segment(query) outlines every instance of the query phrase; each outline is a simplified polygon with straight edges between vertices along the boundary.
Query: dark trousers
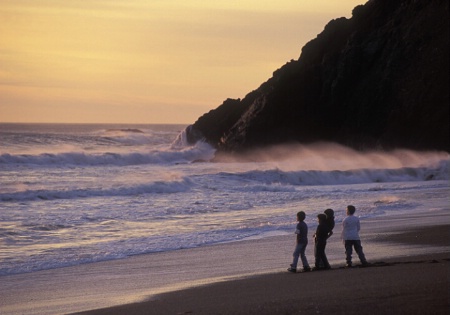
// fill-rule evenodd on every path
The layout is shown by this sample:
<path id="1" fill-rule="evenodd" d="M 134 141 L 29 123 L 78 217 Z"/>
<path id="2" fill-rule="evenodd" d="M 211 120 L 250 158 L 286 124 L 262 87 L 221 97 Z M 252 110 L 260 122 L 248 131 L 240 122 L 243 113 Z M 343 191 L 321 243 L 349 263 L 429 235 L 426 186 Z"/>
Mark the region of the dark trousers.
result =
<path id="1" fill-rule="evenodd" d="M 345 240 L 345 246 L 346 260 L 347 264 L 351 265 L 352 263 L 352 249 L 354 248 L 362 264 L 367 264 L 367 263 L 360 240 Z"/>
<path id="2" fill-rule="evenodd" d="M 323 241 L 319 240 L 315 242 L 315 267 L 318 268 L 323 268 L 327 269 L 331 268 L 331 267 L 327 259 L 325 252 L 326 245 L 326 241 Z"/>

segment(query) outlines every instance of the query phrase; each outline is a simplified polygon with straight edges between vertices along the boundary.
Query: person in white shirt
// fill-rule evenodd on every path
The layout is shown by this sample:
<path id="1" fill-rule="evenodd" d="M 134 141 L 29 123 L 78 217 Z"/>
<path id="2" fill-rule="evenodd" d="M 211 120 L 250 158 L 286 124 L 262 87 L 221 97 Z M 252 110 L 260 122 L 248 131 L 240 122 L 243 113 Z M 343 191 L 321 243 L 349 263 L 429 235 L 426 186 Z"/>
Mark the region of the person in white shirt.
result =
<path id="1" fill-rule="evenodd" d="M 358 217 L 354 216 L 356 209 L 352 204 L 347 207 L 347 217 L 343 220 L 342 225 L 342 238 L 345 246 L 346 260 L 346 267 L 352 267 L 352 249 L 354 248 L 363 267 L 369 265 L 362 250 L 361 241 L 359 236 L 360 226 L 360 222 Z"/>

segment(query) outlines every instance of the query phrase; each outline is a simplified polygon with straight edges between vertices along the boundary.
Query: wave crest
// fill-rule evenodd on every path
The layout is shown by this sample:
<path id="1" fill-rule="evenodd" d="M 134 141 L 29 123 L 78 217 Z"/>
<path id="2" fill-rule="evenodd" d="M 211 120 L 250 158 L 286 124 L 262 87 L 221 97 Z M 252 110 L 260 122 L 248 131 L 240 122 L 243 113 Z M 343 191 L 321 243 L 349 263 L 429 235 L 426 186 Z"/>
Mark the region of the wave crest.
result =
<path id="1" fill-rule="evenodd" d="M 0 155 L 0 165 L 12 165 L 16 164 L 49 166 L 56 165 L 76 165 L 83 166 L 114 165 L 119 166 L 149 164 L 172 164 L 187 163 L 199 161 L 210 161 L 214 156 L 215 149 L 205 143 L 198 142 L 195 146 L 178 148 L 162 149 L 145 152 L 145 151 L 127 153 L 119 152 L 105 152 L 101 153 L 79 152 L 45 153 L 35 155 L 29 154 L 19 154 L 15 155 L 7 153 Z"/>

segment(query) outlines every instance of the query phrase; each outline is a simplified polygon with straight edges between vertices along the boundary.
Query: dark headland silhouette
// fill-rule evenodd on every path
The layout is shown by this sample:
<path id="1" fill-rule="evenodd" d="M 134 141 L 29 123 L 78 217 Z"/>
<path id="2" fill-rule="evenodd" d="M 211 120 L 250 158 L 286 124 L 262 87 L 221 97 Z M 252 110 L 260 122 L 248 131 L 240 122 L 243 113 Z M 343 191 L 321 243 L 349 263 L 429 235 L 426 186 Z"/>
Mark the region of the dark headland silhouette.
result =
<path id="1" fill-rule="evenodd" d="M 223 104 L 200 117 L 195 123 L 187 128 L 187 140 L 192 144 L 201 139 L 206 141 L 221 151 L 236 152 L 276 144 L 291 143 L 336 142 L 359 150 L 405 148 L 420 150 L 450 150 L 449 117 L 449 0 L 371 0 L 354 8 L 350 19 L 340 18 L 330 21 L 319 35 L 304 46 L 298 60 L 292 60 L 273 73 L 273 77 L 241 99 L 226 99 Z"/>

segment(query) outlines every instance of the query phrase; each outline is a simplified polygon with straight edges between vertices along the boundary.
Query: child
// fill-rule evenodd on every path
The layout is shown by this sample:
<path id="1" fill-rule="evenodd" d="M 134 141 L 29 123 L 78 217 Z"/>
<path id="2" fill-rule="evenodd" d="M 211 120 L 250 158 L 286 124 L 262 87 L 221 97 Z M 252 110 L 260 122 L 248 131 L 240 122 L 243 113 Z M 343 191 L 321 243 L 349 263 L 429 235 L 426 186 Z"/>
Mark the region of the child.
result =
<path id="1" fill-rule="evenodd" d="M 333 231 L 335 224 L 334 214 L 334 210 L 330 209 L 326 209 L 324 212 L 324 213 L 326 216 L 326 220 L 325 222 L 328 229 L 327 239 L 331 237 L 333 235 Z M 320 259 L 319 264 L 319 269 L 323 269 L 324 265 L 322 261 Z M 315 252 L 315 257 L 316 255 L 316 250 Z"/>
<path id="2" fill-rule="evenodd" d="M 368 263 L 363 252 L 359 235 L 360 227 L 360 222 L 358 217 L 354 216 L 356 209 L 353 205 L 347 206 L 347 217 L 343 220 L 342 225 L 342 238 L 344 242 L 345 248 L 347 268 L 352 266 L 352 248 L 353 246 L 360 260 L 360 261 L 363 266 L 367 266 Z"/>
<path id="3" fill-rule="evenodd" d="M 295 233 L 296 235 L 296 245 L 295 250 L 293 254 L 293 262 L 288 269 L 288 271 L 293 273 L 297 272 L 297 266 L 300 255 L 302 261 L 303 267 L 303 271 L 309 271 L 311 270 L 308 263 L 305 253 L 306 248 L 308 243 L 307 235 L 308 231 L 308 227 L 304 221 L 305 217 L 305 212 L 301 211 L 297 213 L 297 220 L 299 223 L 297 224 Z"/>
<path id="4" fill-rule="evenodd" d="M 329 233 L 328 231 L 328 236 L 327 238 L 331 237 L 333 234 L 333 230 L 335 226 L 334 212 L 335 211 L 331 209 L 327 209 L 323 212 L 326 214 L 326 223 L 328 227 Z"/>
<path id="5" fill-rule="evenodd" d="M 332 269 L 327 259 L 325 252 L 326 242 L 328 237 L 329 231 L 328 226 L 326 222 L 327 216 L 324 214 L 320 214 L 317 216 L 319 225 L 318 226 L 316 232 L 314 236 L 315 240 L 315 266 L 314 270 L 325 270 Z"/>

